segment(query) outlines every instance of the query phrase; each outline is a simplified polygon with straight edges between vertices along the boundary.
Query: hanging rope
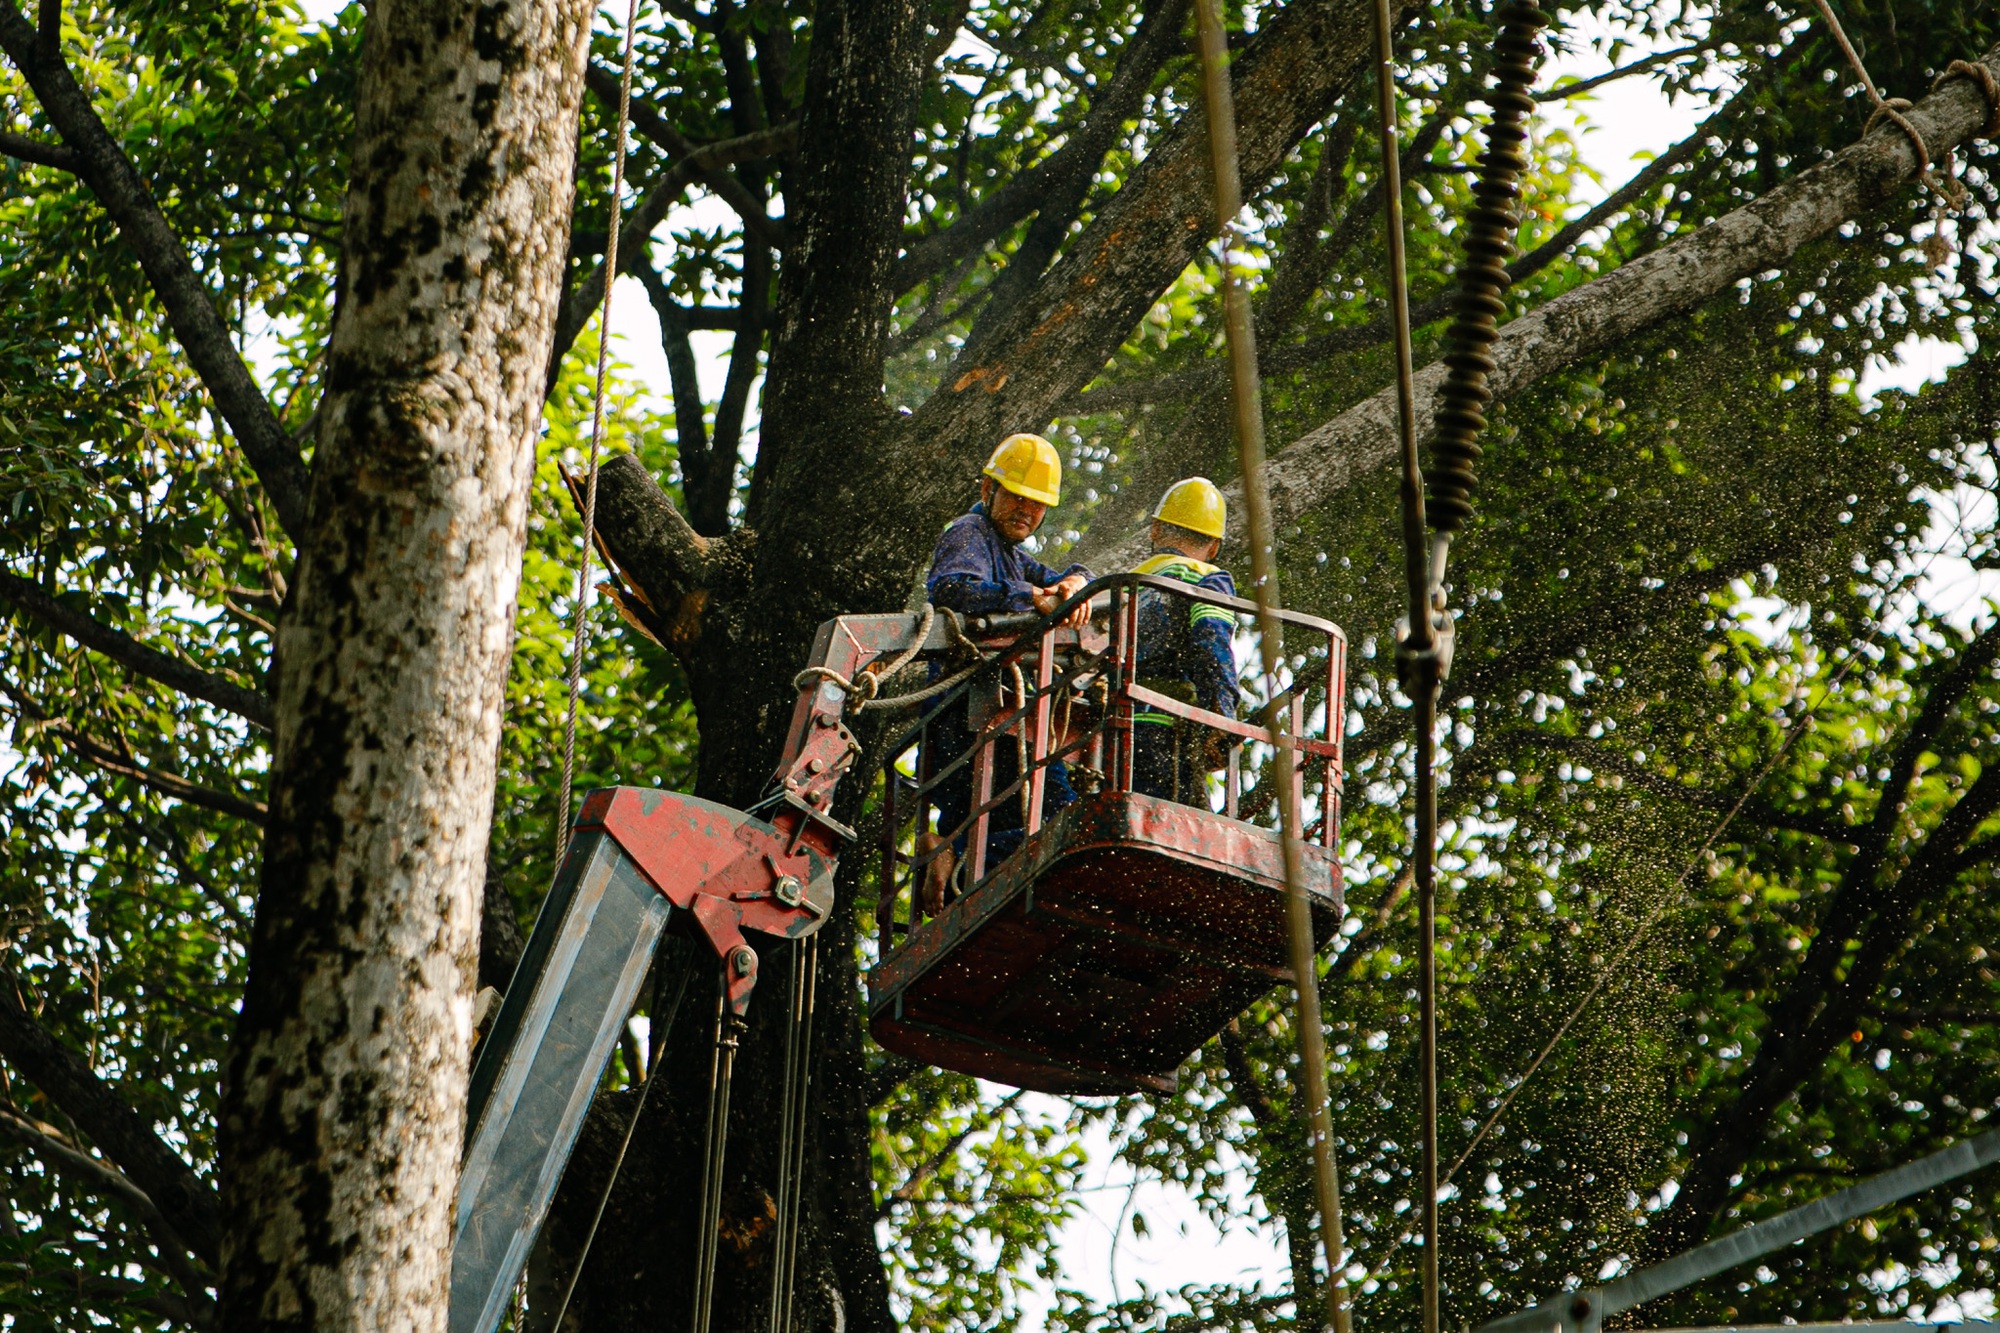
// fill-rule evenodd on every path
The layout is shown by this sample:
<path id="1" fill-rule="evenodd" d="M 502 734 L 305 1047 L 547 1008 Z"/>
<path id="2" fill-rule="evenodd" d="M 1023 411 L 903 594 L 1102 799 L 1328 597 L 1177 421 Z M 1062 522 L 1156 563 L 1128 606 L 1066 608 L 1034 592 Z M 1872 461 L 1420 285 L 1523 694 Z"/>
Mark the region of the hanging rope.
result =
<path id="1" fill-rule="evenodd" d="M 1828 0 L 1815 0 L 1815 4 L 1826 23 L 1830 33 L 1856 75 L 1874 108 L 1863 131 L 1864 136 L 1885 118 L 1902 131 L 1911 143 L 1918 162 L 1918 175 L 1925 183 L 1934 185 L 1929 150 L 1919 130 L 1902 113 L 1912 108 L 1913 102 L 1904 98 L 1885 98 L 1870 75 Z"/>
<path id="2" fill-rule="evenodd" d="M 563 758 L 556 863 L 559 870 L 568 852 L 575 767 L 576 724 L 582 667 L 589 640 L 589 594 L 599 476 L 598 466 L 604 425 L 604 392 L 607 375 L 613 298 L 618 267 L 618 252 L 634 58 L 634 35 L 637 0 L 629 0 L 622 45 L 620 95 L 614 135 L 613 174 L 609 208 L 603 294 L 599 318 L 599 343 L 596 362 L 583 520 L 583 536 L 575 602 L 573 635 L 567 679 Z"/>
<path id="3" fill-rule="evenodd" d="M 1943 264 L 1952 251 L 1942 232 L 1945 212 L 1963 210 L 1967 197 L 1966 189 L 1953 173 L 1951 151 L 1946 151 L 1942 174 L 1933 167 L 1929 149 L 1918 127 L 1903 114 L 1914 106 L 1908 98 L 1885 97 L 1873 79 L 1828 0 L 1814 0 L 1828 30 L 1874 107 L 1863 129 L 1863 138 L 1885 119 L 1897 127 L 1909 141 L 1917 161 L 1918 180 L 1933 193 L 1932 230 L 1923 247 L 1927 260 L 1934 266 Z M 1989 118 L 1981 137 L 2000 138 L 2000 86 L 1986 65 L 1954 59 L 1932 83 L 1933 92 L 1955 77 L 1970 80 L 1980 90 L 1989 110 Z"/>
<path id="4" fill-rule="evenodd" d="M 852 679 L 826 666 L 807 667 L 794 678 L 793 689 L 802 690 L 815 680 L 830 683 L 847 695 L 857 712 L 909 707 L 948 691 L 977 672 L 990 655 L 983 653 L 965 630 L 957 612 L 927 604 L 910 646 L 879 671 L 862 671 Z M 970 652 L 977 660 L 962 670 L 918 690 L 895 696 L 877 696 L 882 682 L 905 668 L 921 651 L 941 610 L 951 647 Z"/>
<path id="5" fill-rule="evenodd" d="M 1286 732 L 1290 723 L 1279 686 L 1285 662 L 1273 525 L 1265 467 L 1265 446 L 1257 358 L 1248 291 L 1231 257 L 1242 203 L 1233 98 L 1227 67 L 1226 38 L 1217 0 L 1196 0 L 1214 199 L 1222 252 L 1225 331 L 1231 374 L 1231 400 L 1245 495 L 1262 660 L 1269 694 L 1264 717 L 1281 820 L 1281 843 L 1286 889 L 1289 959 L 1298 997 L 1297 1032 L 1309 1125 L 1309 1141 L 1326 1267 L 1326 1322 L 1338 1333 L 1350 1333 L 1351 1321 L 1342 1281 L 1346 1252 L 1328 1092 L 1327 1062 L 1310 907 L 1303 886 L 1298 776 Z"/>

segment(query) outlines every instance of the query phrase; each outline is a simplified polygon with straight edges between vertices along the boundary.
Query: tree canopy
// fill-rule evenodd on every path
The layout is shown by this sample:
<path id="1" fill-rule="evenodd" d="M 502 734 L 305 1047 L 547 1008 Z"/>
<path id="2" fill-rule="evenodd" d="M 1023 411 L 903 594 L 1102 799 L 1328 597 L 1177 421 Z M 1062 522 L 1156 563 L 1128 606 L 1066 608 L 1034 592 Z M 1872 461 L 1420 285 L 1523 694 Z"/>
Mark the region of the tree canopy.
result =
<path id="1" fill-rule="evenodd" d="M 1445 1321 L 1477 1323 L 1615 1266 L 1649 1261 L 1975 1132 L 2000 1098 L 2000 899 L 1995 616 L 1933 605 L 1936 569 L 1992 565 L 1996 432 L 1993 111 L 1951 60 L 2000 61 L 1989 7 L 1961 2 L 1839 7 L 1876 83 L 1913 100 L 1939 179 L 1921 188 L 1904 134 L 1879 124 L 1812 5 L 1558 3 L 1548 40 L 1592 52 L 1608 73 L 1541 89 L 1548 104 L 1643 79 L 1706 107 L 1699 130 L 1623 179 L 1597 180 L 1559 126 L 1539 127 L 1477 513 L 1455 561 L 1442 918 Z M 904 607 L 942 523 L 970 503 L 978 460 L 1007 429 L 1047 429 L 1071 478 L 1040 545 L 1112 569 L 1164 484 L 1192 472 L 1233 480 L 1204 134 L 1188 5 L 651 0 L 640 5 L 622 253 L 605 256 L 621 12 L 594 27 L 499 751 L 479 980 L 501 986 L 554 867 L 566 649 L 583 534 L 560 474 L 580 465 L 605 268 L 637 278 L 659 322 L 670 384 L 613 373 L 611 448 L 637 461 L 605 475 L 600 537 L 648 611 L 629 625 L 600 597 L 584 673 L 579 783 L 675 787 L 744 807 L 762 795 L 810 631 L 828 615 Z M 291 603 L 337 309 L 364 33 L 392 0 L 316 22 L 282 2 L 0 4 L 0 785 L 0 896 L 9 930 L 0 995 L 0 1308 L 17 1328 L 208 1326 L 221 1258 L 215 1135 L 258 903 L 274 725 L 273 647 Z M 1284 991 L 1204 1046 L 1171 1096 L 1047 1105 L 884 1055 L 863 1031 L 872 895 L 851 863 L 824 944 L 800 1318 L 818 1329 L 1014 1327 L 1029 1283 L 1053 1287 L 1064 1329 L 1289 1327 L 1324 1283 Z M 1401 581 L 1384 391 L 1390 369 L 1364 3 L 1227 4 L 1287 596 L 1352 636 L 1343 941 L 1322 960 L 1357 1322 L 1414 1320 L 1415 1045 L 1405 709 L 1390 659 Z M 1993 1287 L 1996 1182 L 1989 1172 L 1639 1312 L 1643 1322 L 1821 1320 L 1937 1308 Z M 1225 1223 L 1266 1222 L 1285 1239 L 1291 1284 L 1150 1291 L 1109 1306 L 1071 1288 L 1050 1258 L 1095 1124 L 1134 1170 L 1178 1182 Z M 681 1326 L 706 1071 L 700 1004 L 653 1036 L 666 1095 L 651 1098 L 577 1294 L 575 1329 Z M 1487 5 L 1397 5 L 1418 365 L 1437 358 L 1491 60 Z M 753 1025 L 737 1102 L 718 1320 L 764 1328 L 778 1018 Z M 527 1327 L 565 1276 L 608 1173 L 643 1061 L 634 1039 L 610 1072 L 532 1272 Z M 1862 397 L 1863 369 L 1913 335 L 1965 349 L 1938 383 Z M 703 389 L 696 334 L 730 337 L 720 392 Z M 1230 1215 L 1231 1180 L 1247 1180 L 1254 1218 Z"/>

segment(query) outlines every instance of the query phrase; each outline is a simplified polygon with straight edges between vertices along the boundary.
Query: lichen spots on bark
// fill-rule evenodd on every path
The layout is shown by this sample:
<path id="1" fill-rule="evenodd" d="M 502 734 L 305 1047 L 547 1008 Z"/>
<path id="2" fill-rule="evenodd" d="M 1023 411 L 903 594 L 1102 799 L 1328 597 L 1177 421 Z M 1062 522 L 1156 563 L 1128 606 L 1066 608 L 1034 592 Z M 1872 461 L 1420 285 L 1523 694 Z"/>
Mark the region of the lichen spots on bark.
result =
<path id="1" fill-rule="evenodd" d="M 472 102 L 472 116 L 475 122 L 483 127 L 491 126 L 500 97 L 501 88 L 498 82 L 482 82 L 475 86 Z"/>
<path id="2" fill-rule="evenodd" d="M 222 1125 L 223 1210 L 234 1245 L 225 1256 L 218 1324 L 234 1329 L 442 1329 L 454 1192 L 463 1129 L 470 993 L 504 676 L 543 371 L 555 319 L 589 8 L 573 0 L 462 7 L 378 0 L 367 21 L 342 266 L 348 282 L 330 343 L 313 490 L 316 539 L 303 553 L 277 656 L 278 728 L 263 886 Z"/>

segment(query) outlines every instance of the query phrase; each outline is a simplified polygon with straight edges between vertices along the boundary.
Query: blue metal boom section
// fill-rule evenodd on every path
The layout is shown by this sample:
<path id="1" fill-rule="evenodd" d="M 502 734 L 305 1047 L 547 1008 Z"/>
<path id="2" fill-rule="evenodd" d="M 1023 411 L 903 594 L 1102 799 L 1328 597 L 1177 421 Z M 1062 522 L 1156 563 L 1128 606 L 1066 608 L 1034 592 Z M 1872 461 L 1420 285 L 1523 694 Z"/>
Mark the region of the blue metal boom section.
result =
<path id="1" fill-rule="evenodd" d="M 449 1322 L 450 1333 L 489 1333 L 502 1318 L 578 1136 L 588 1108 L 674 908 L 606 832 L 587 832 L 577 835 L 474 1070 L 468 1120 L 472 1127 L 461 1179 L 454 1242 Z"/>

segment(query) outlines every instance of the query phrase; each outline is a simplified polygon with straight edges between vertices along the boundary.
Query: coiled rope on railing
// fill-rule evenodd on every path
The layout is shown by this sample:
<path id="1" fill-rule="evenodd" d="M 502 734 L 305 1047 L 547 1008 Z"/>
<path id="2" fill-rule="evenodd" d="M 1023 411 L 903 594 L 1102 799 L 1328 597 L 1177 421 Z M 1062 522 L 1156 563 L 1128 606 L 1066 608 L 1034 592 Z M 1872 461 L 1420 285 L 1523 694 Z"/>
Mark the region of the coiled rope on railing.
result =
<path id="1" fill-rule="evenodd" d="M 953 610 L 926 604 L 910 646 L 880 670 L 859 672 L 853 679 L 825 665 L 809 667 L 794 676 L 793 689 L 802 690 L 815 680 L 830 683 L 846 695 L 857 712 L 909 707 L 945 693 L 978 671 L 988 659 L 966 632 L 961 617 Z M 927 640 L 938 615 L 942 614 L 950 646 L 971 653 L 978 659 L 960 671 L 917 690 L 894 696 L 879 696 L 882 681 L 894 676 L 915 659 Z"/>

